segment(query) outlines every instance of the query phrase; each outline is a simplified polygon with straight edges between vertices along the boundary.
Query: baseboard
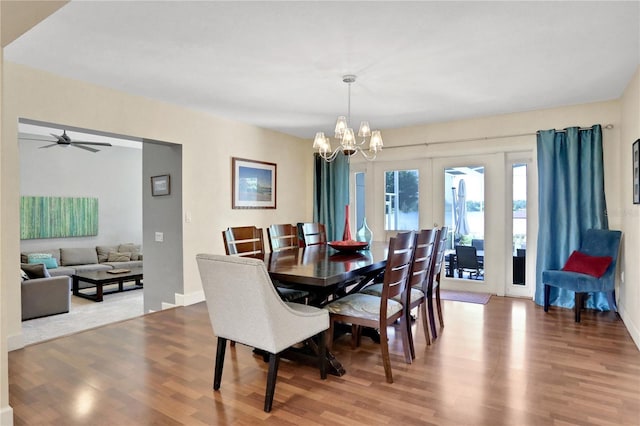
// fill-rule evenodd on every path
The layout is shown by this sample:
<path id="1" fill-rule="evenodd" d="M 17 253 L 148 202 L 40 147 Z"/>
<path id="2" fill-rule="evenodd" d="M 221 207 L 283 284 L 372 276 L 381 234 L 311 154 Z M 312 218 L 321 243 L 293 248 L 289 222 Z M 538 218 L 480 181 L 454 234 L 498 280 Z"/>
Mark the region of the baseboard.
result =
<path id="1" fill-rule="evenodd" d="M 618 311 L 622 320 L 623 321 L 637 348 L 640 350 L 640 331 L 635 323 L 632 321 L 630 316 L 626 312 L 624 306 L 618 306 Z"/>
<path id="2" fill-rule="evenodd" d="M 12 406 L 8 406 L 0 408 L 0 425 L 3 426 L 11 426 L 14 424 L 13 421 L 13 411 L 11 407 Z"/>
<path id="3" fill-rule="evenodd" d="M 7 337 L 7 351 L 11 351 L 24 348 L 24 341 L 22 332 L 18 333 L 20 334 L 11 335 Z M 0 425 L 4 426 L 4 422 Z"/>
<path id="4" fill-rule="evenodd" d="M 175 294 L 176 305 L 181 306 L 186 306 L 194 304 L 201 302 L 205 300 L 204 291 L 201 290 L 197 292 L 185 294 Z"/>

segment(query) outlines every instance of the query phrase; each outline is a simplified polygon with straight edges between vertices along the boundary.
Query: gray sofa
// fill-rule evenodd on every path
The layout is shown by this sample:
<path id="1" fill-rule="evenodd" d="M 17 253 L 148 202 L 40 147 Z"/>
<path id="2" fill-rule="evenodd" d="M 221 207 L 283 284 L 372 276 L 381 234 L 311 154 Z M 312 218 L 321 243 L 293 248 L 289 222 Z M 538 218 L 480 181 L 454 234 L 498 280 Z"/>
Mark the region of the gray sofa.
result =
<path id="1" fill-rule="evenodd" d="M 23 321 L 36 318 L 69 312 L 70 306 L 70 294 L 71 278 L 68 276 L 56 276 L 58 277 L 26 279 L 22 281 L 21 288 L 22 319 Z"/>
<path id="2" fill-rule="evenodd" d="M 51 257 L 55 259 L 58 266 L 54 268 L 48 267 L 47 270 L 52 277 L 59 276 L 71 276 L 77 272 L 95 271 L 124 268 L 143 267 L 141 246 L 131 243 L 116 245 L 74 248 L 62 248 L 46 249 L 21 253 L 21 263 L 28 263 L 30 254 L 51 254 Z"/>

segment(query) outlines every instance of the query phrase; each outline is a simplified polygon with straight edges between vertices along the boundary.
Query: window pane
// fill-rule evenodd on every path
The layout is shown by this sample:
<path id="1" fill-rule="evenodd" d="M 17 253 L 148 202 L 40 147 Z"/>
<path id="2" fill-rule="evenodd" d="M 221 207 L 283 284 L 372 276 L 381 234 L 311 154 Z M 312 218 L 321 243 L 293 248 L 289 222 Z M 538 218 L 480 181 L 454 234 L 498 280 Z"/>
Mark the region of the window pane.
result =
<path id="1" fill-rule="evenodd" d="M 419 204 L 419 175 L 418 170 L 401 170 L 397 171 L 389 171 L 385 172 L 385 230 L 397 231 L 410 230 L 419 230 L 419 224 L 418 210 Z"/>
<path id="2" fill-rule="evenodd" d="M 447 254 L 445 261 L 448 276 L 456 278 L 464 278 L 483 279 L 484 269 L 484 167 L 478 166 L 459 166 L 445 169 L 444 181 L 445 185 L 445 224 L 449 230 L 447 241 Z M 456 246 L 469 246 L 475 248 L 475 255 L 467 253 L 470 249 L 459 249 L 461 258 L 457 259 Z"/>
<path id="3" fill-rule="evenodd" d="M 527 179 L 527 164 L 513 164 L 513 214 L 512 218 L 513 222 L 513 245 L 512 249 L 514 258 L 513 261 L 513 284 L 520 285 L 525 285 L 526 243 L 526 236 L 527 220 L 526 213 L 527 199 L 526 195 Z"/>

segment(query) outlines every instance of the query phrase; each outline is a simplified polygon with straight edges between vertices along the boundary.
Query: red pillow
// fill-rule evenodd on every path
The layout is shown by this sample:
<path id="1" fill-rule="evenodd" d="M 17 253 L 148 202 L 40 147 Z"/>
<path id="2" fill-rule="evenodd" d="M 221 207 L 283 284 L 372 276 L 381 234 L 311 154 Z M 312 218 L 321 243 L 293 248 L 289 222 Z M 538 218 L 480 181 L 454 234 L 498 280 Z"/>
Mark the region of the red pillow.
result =
<path id="1" fill-rule="evenodd" d="M 562 269 L 564 271 L 576 272 L 578 273 L 587 274 L 599 278 L 605 273 L 612 261 L 612 256 L 593 256 L 574 250 Z"/>

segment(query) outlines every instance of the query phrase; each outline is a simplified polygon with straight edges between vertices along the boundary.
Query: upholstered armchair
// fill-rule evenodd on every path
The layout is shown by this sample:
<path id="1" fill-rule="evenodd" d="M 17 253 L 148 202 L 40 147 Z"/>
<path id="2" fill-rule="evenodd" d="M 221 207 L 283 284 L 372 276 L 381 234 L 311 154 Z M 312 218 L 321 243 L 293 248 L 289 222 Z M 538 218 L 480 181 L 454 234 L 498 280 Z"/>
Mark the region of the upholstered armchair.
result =
<path id="1" fill-rule="evenodd" d="M 605 292 L 607 296 L 609 307 L 612 311 L 617 311 L 617 306 L 615 300 L 615 274 L 622 233 L 619 231 L 590 229 L 585 232 L 579 249 L 574 251 L 562 270 L 546 270 L 542 272 L 542 282 L 544 286 L 544 311 L 548 312 L 550 301 L 550 291 L 552 286 L 575 292 L 575 321 L 580 323 L 580 312 L 589 293 L 598 292 Z"/>
<path id="2" fill-rule="evenodd" d="M 326 356 L 324 331 L 329 327 L 329 315 L 327 311 L 307 305 L 282 301 L 272 283 L 263 260 L 252 258 L 206 254 L 198 254 L 196 258 L 202 281 L 208 312 L 214 333 L 217 337 L 217 349 L 213 388 L 219 390 L 221 382 L 227 339 L 265 351 L 269 354 L 269 366 L 264 407 L 264 411 L 269 412 L 272 406 L 279 362 L 281 352 L 293 345 L 318 335 L 318 357 L 321 378 L 326 379 Z"/>

